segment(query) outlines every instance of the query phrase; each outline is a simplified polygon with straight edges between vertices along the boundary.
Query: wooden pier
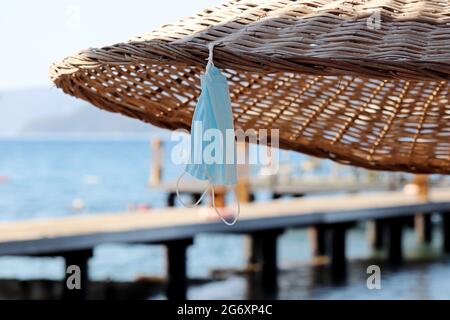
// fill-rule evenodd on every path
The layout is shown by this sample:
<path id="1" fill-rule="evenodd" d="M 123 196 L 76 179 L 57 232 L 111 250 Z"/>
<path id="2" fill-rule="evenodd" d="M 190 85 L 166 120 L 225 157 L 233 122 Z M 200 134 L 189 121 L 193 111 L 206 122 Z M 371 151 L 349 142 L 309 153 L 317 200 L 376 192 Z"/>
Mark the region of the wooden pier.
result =
<path id="1" fill-rule="evenodd" d="M 314 182 L 303 182 L 300 184 L 281 184 L 275 181 L 272 185 L 267 179 L 257 179 L 253 176 L 246 185 L 246 191 L 253 200 L 254 195 L 260 192 L 266 192 L 270 194 L 272 199 L 278 199 L 284 196 L 292 197 L 300 197 L 308 195 L 339 193 L 354 193 L 362 190 L 367 191 L 380 191 L 392 188 L 398 188 L 398 185 L 390 185 L 386 182 L 379 182 L 334 180 L 326 181 L 317 180 Z M 187 195 L 198 198 L 205 190 L 208 186 L 208 182 L 190 179 L 179 184 L 178 189 L 180 194 Z M 161 182 L 156 185 L 151 185 L 152 189 L 161 191 L 167 194 L 167 199 L 166 204 L 172 207 L 175 203 L 177 186 L 175 181 L 169 181 L 167 182 Z"/>
<path id="2" fill-rule="evenodd" d="M 62 218 L 32 220 L 0 223 L 0 255 L 63 256 L 67 265 L 78 265 L 83 273 L 81 290 L 65 290 L 63 297 L 81 299 L 86 297 L 88 260 L 96 246 L 107 243 L 133 243 L 163 245 L 167 248 L 168 267 L 167 282 L 167 296 L 171 299 L 185 299 L 187 286 L 186 275 L 186 248 L 195 241 L 195 236 L 201 233 L 226 233 L 247 234 L 251 239 L 251 253 L 249 257 L 253 263 L 259 266 L 259 278 L 263 287 L 268 290 L 273 290 L 277 285 L 276 241 L 285 229 L 314 227 L 316 231 L 315 236 L 316 254 L 329 256 L 331 271 L 338 276 L 345 275 L 346 267 L 345 245 L 346 231 L 359 221 L 374 221 L 378 226 L 378 237 L 384 236 L 383 241 L 376 239 L 379 247 L 386 248 L 391 261 L 396 264 L 402 261 L 402 230 L 406 220 L 414 218 L 418 213 L 422 215 L 441 214 L 444 239 L 442 248 L 446 252 L 450 252 L 450 189 L 438 189 L 430 191 L 429 200 L 422 200 L 414 195 L 408 195 L 401 192 L 379 192 L 287 199 L 241 204 L 241 218 L 233 228 L 225 225 L 215 216 L 202 214 L 212 211 L 205 207 L 190 209 L 172 208 L 152 210 L 147 212 L 71 216 Z"/>

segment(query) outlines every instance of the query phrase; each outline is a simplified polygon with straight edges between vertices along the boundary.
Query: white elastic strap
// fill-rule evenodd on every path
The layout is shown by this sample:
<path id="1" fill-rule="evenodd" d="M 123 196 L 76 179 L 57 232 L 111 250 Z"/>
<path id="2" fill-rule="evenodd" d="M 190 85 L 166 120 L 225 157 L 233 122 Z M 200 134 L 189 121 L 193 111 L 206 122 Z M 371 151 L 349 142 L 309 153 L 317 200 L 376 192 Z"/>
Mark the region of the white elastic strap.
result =
<path id="1" fill-rule="evenodd" d="M 199 204 L 202 200 L 206 194 L 210 186 L 209 184 L 198 200 L 194 205 L 188 205 L 184 203 L 181 199 L 179 191 L 179 184 L 182 178 L 186 173 L 186 171 L 184 171 L 178 178 L 176 184 L 176 192 L 178 201 L 185 207 L 188 208 L 193 208 L 199 205 Z"/>
<path id="2" fill-rule="evenodd" d="M 212 203 L 213 207 L 216 212 L 216 213 L 221 219 L 223 223 L 229 226 L 234 226 L 239 219 L 240 213 L 240 205 L 239 198 L 238 200 L 236 196 L 237 208 L 236 215 L 234 215 L 234 219 L 230 222 L 227 221 L 221 214 L 216 207 L 215 202 L 215 196 L 214 187 L 211 183 L 212 197 Z"/>
<path id="3" fill-rule="evenodd" d="M 227 221 L 222 215 L 216 207 L 215 200 L 215 195 L 214 186 L 210 183 L 209 182 L 207 187 L 198 200 L 194 205 L 189 205 L 185 203 L 181 200 L 181 197 L 179 191 L 179 184 L 183 176 L 185 175 L 186 171 L 184 171 L 178 178 L 176 182 L 176 192 L 178 201 L 185 207 L 188 208 L 193 208 L 199 205 L 209 189 L 211 188 L 212 204 L 213 207 L 216 212 L 216 213 L 220 218 L 225 225 L 231 226 L 235 225 L 238 220 L 239 220 L 240 212 L 240 203 L 238 199 L 237 200 L 237 208 L 236 215 L 234 215 L 234 219 L 230 222 Z"/>
<path id="4" fill-rule="evenodd" d="M 211 41 L 208 45 L 209 52 L 208 63 L 208 64 L 212 64 L 213 66 L 214 57 L 213 59 L 214 53 L 214 43 L 212 42 Z"/>
<path id="5" fill-rule="evenodd" d="M 214 186 L 211 182 L 210 185 L 211 189 L 212 203 L 213 207 L 216 212 L 217 215 L 219 216 L 223 223 L 229 226 L 233 226 L 238 221 L 240 214 L 240 204 L 239 200 L 236 195 L 237 208 L 236 215 L 234 215 L 234 220 L 233 218 L 232 222 L 228 222 L 221 214 L 217 208 L 215 202 L 215 191 Z M 205 173 L 208 179 L 208 181 L 212 181 L 207 170 L 205 170 Z"/>

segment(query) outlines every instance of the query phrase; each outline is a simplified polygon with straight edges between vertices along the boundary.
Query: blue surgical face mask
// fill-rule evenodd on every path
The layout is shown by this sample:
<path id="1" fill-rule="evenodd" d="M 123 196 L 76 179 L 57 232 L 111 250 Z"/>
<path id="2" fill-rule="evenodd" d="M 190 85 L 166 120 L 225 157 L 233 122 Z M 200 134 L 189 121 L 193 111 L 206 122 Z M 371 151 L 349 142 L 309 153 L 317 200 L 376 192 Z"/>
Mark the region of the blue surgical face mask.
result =
<path id="1" fill-rule="evenodd" d="M 185 173 L 188 173 L 195 178 L 208 181 L 212 191 L 212 196 L 213 206 L 217 213 L 224 222 L 229 225 L 235 224 L 238 218 L 239 212 L 239 201 L 237 213 L 231 223 L 225 220 L 216 209 L 214 201 L 214 186 L 232 186 L 237 183 L 236 164 L 236 149 L 232 111 L 227 79 L 213 63 L 213 45 L 209 46 L 210 51 L 208 63 L 205 74 L 201 75 L 201 93 L 194 112 L 191 128 L 191 151 L 189 164 L 186 167 L 185 171 L 179 178 L 177 182 L 177 193 L 179 201 L 186 206 L 180 199 L 178 189 L 178 184 Z M 194 206 L 197 206 L 207 192 L 209 188 L 208 187 Z"/>

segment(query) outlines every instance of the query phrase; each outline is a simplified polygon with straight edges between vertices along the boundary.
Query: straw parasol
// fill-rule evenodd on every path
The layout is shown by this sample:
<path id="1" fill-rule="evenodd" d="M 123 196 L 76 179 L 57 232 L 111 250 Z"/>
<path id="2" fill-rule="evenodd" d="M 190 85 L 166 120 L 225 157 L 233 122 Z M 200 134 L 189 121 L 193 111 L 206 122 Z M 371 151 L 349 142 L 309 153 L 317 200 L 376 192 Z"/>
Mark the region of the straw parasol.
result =
<path id="1" fill-rule="evenodd" d="M 420 173 L 450 173 L 450 117 L 449 94 L 450 66 L 450 2 L 446 0 L 361 0 L 353 1 L 301 0 L 234 0 L 125 42 L 102 48 L 85 50 L 51 66 L 50 77 L 64 92 L 83 99 L 102 109 L 123 114 L 167 129 L 190 128 L 191 118 L 200 90 L 200 79 L 208 54 L 208 44 L 214 42 L 214 62 L 228 77 L 236 129 L 280 129 L 280 147 L 371 169 L 398 170 Z"/>

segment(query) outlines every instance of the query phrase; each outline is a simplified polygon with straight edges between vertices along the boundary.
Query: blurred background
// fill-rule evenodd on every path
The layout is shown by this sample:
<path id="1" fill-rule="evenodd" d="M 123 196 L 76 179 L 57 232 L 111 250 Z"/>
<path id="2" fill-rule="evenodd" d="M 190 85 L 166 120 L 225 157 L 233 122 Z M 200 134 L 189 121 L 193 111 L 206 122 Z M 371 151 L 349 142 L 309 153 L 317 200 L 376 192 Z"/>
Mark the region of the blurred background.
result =
<path id="1" fill-rule="evenodd" d="M 105 112 L 64 94 L 50 83 L 46 73 L 51 63 L 81 49 L 117 43 L 222 2 L 218 0 L 184 1 L 180 0 L 150 1 L 130 0 L 126 2 L 101 0 L 35 1 L 18 0 L 2 3 L 0 13 L 0 40 L 2 44 L 0 84 L 0 220 L 4 222 L 32 219 L 136 211 L 151 215 L 152 210 L 167 206 L 167 191 L 149 184 L 155 149 L 151 144 L 155 141 L 164 141 L 162 181 L 174 181 L 184 168 L 171 163 L 169 132 L 119 115 Z M 278 299 L 445 299 L 450 292 L 450 264 L 441 253 L 442 235 L 436 226 L 440 224 L 439 217 L 433 217 L 432 223 L 436 231 L 429 243 L 418 242 L 413 224 L 404 233 L 406 263 L 400 267 L 384 266 L 383 253 L 373 249 L 368 241 L 366 223 L 349 230 L 347 245 L 349 264 L 348 279 L 337 283 L 329 279 L 310 248 L 308 230 L 289 231 L 283 234 L 277 244 L 280 273 Z M 308 197 L 359 191 L 406 190 L 414 177 L 409 174 L 374 172 L 344 166 L 283 150 L 280 154 L 280 169 L 275 177 L 262 176 L 258 166 L 251 167 L 252 177 L 265 187 L 252 194 L 256 202 L 286 197 L 271 191 L 270 184 L 295 186 L 303 184 L 316 186 Z M 250 299 L 248 276 L 243 271 L 246 265 L 245 235 L 212 235 L 199 235 L 189 248 L 187 273 L 193 284 L 187 293 L 190 299 Z M 106 244 L 95 248 L 94 255 L 89 262 L 89 276 L 99 287 L 113 283 L 118 292 L 116 297 L 162 300 L 165 296 L 160 284 L 166 272 L 164 247 L 139 245 Z M 23 257 L 1 256 L 0 261 L 0 299 L 53 298 L 51 287 L 64 278 L 64 259 L 57 257 Z M 366 284 L 366 267 L 374 263 L 383 265 L 382 290 L 368 290 Z M 427 178 L 434 187 L 446 187 L 448 182 L 447 177 L 435 175 Z"/>

